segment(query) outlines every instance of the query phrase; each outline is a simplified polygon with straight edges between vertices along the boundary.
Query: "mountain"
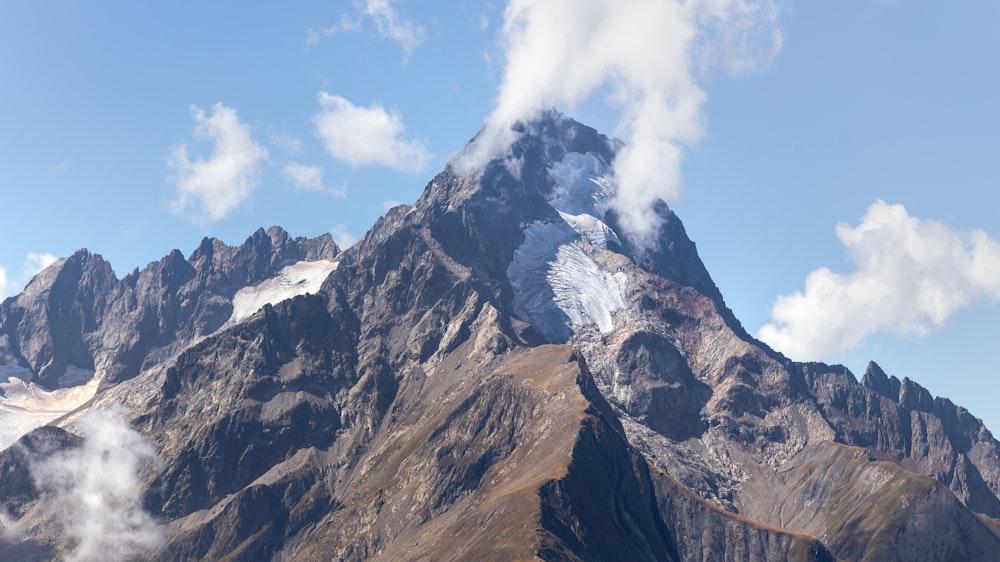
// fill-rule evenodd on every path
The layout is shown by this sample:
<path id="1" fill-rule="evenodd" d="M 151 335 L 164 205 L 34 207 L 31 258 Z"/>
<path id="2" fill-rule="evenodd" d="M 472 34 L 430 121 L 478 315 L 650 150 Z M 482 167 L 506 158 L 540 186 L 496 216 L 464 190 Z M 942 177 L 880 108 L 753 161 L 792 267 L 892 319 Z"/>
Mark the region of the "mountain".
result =
<path id="1" fill-rule="evenodd" d="M 61 555 L 85 559 L 95 531 L 82 531 L 45 474 L 97 442 L 93 413 L 119 411 L 128 424 L 115 435 L 136 435 L 132 453 L 151 450 L 134 472 L 137 506 L 100 552 L 102 558 L 158 560 L 829 560 L 1000 559 L 1000 456 L 996 439 L 969 412 L 871 364 L 860 382 L 842 366 L 792 362 L 749 336 L 729 310 L 677 216 L 663 203 L 654 208 L 662 224 L 652 245 L 633 241 L 610 206 L 616 188 L 608 169 L 620 144 L 554 111 L 518 126 L 519 140 L 479 172 L 463 175 L 450 166 L 433 179 L 413 206 L 394 207 L 356 244 L 343 252 L 327 237 L 294 240 L 279 228 L 258 232 L 237 249 L 206 239 L 187 260 L 178 251 L 118 281 L 103 259 L 83 250 L 39 273 L 23 293 L 0 304 L 1 417 L 13 443 L 0 453 L 0 501 L 6 511 L 0 557 L 45 560 Z M 115 459 L 114 444 L 105 444 L 96 457 Z"/>

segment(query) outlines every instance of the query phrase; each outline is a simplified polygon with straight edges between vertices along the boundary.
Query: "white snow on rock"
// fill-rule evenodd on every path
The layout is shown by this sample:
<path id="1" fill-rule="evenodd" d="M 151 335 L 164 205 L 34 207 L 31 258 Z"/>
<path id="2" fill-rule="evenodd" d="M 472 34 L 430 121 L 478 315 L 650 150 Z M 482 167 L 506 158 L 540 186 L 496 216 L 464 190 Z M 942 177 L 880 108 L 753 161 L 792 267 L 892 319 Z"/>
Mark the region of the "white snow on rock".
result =
<path id="1" fill-rule="evenodd" d="M 602 333 L 609 333 L 613 327 L 613 312 L 625 308 L 623 274 L 604 271 L 580 246 L 579 234 L 564 223 L 548 223 L 537 221 L 525 227 L 525 240 L 515 252 L 513 259 L 506 272 L 515 291 L 513 305 L 516 314 L 533 325 L 552 341 L 567 341 L 571 335 L 571 327 L 595 324 Z"/>
<path id="2" fill-rule="evenodd" d="M 569 153 L 548 171 L 555 184 L 549 202 L 563 220 L 551 222 L 536 221 L 524 226 L 524 241 L 516 251 L 506 272 L 515 292 L 513 303 L 515 313 L 538 329 L 551 341 L 568 341 L 574 326 L 596 325 L 603 334 L 613 330 L 613 313 L 626 307 L 624 294 L 625 278 L 624 273 L 605 271 L 586 253 L 584 238 L 593 246 L 606 249 L 609 242 L 620 243 L 616 234 L 601 220 L 613 195 L 613 188 L 606 164 L 597 156 L 590 154 Z"/>
<path id="3" fill-rule="evenodd" d="M 600 158 L 592 154 L 567 153 L 560 162 L 549 168 L 548 172 L 555 184 L 549 204 L 558 211 L 560 215 L 577 233 L 588 238 L 593 245 L 606 249 L 609 241 L 620 244 L 620 240 L 611 228 L 601 220 L 615 194 L 608 167 Z"/>
<path id="4" fill-rule="evenodd" d="M 67 380 L 82 383 L 71 387 L 49 391 L 27 380 L 32 375 L 28 369 L 11 365 L 0 366 L 0 387 L 5 395 L 0 398 L 0 450 L 7 448 L 19 438 L 34 429 L 47 424 L 72 411 L 84 404 L 95 396 L 100 380 L 93 371 L 72 366 L 67 368 L 67 374 L 59 380 Z"/>
<path id="5" fill-rule="evenodd" d="M 608 181 L 608 166 L 598 157 L 592 154 L 568 153 L 560 161 L 548 169 L 549 175 L 555 184 L 549 203 L 558 210 L 570 214 L 594 214 L 598 211 L 603 211 L 613 195 L 611 185 Z"/>
<path id="6" fill-rule="evenodd" d="M 283 268 L 277 276 L 252 287 L 247 287 L 238 291 L 233 300 L 233 312 L 228 323 L 239 322 L 251 316 L 268 304 L 273 305 L 300 295 L 317 292 L 331 272 L 335 270 L 339 263 L 328 260 L 298 262 Z"/>
<path id="7" fill-rule="evenodd" d="M 559 211 L 560 215 L 573 230 L 588 239 L 592 245 L 606 249 L 609 241 L 620 245 L 620 241 L 615 233 L 607 224 L 593 216 L 588 214 L 570 215 Z"/>
<path id="8" fill-rule="evenodd" d="M 547 279 L 553 290 L 556 304 L 568 317 L 572 325 L 596 324 L 602 333 L 609 333 L 613 327 L 613 313 L 626 307 L 623 292 L 625 279 L 623 274 L 615 274 L 604 271 L 575 243 L 559 246 L 554 265 L 549 271 Z"/>

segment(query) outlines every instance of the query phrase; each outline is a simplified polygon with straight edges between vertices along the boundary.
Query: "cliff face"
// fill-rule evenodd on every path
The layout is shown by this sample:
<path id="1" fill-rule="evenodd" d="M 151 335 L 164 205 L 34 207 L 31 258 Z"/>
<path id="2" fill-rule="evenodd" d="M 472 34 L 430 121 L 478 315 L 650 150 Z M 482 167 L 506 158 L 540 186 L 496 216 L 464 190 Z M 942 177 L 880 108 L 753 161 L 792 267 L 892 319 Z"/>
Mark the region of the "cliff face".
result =
<path id="1" fill-rule="evenodd" d="M 873 366 L 861 382 L 839 368 L 790 362 L 747 336 L 722 299 L 676 215 L 661 205 L 659 238 L 650 248 L 631 241 L 615 220 L 608 164 L 619 146 L 591 129 L 553 113 L 520 128 L 520 141 L 472 177 L 447 169 L 432 180 L 415 205 L 393 208 L 354 246 L 341 254 L 328 238 L 293 240 L 281 230 L 260 231 L 237 249 L 207 239 L 186 261 L 178 252 L 118 282 L 104 260 L 81 252 L 40 274 L 24 294 L 3 304 L 0 321 L 11 356 L 6 372 L 29 373 L 40 384 L 57 387 L 66 373 L 95 372 L 103 383 L 88 403 L 48 427 L 36 430 L 0 455 L 0 499 L 14 520 L 0 551 L 42 559 L 75 547 L 54 529 L 32 476 L 32 458 L 81 445 L 75 433 L 85 412 L 123 403 L 130 426 L 149 438 L 161 461 L 141 468 L 142 506 L 161 522 L 164 543 L 145 557 L 158 560 L 427 560 L 828 560 L 841 559 L 998 558 L 996 440 L 967 412 Z"/>
<path id="2" fill-rule="evenodd" d="M 187 261 L 178 250 L 118 281 L 109 263 L 83 249 L 57 262 L 36 276 L 21 295 L 0 304 L 0 335 L 5 336 L 3 354 L 6 363 L 28 369 L 24 377 L 49 390 L 81 383 L 80 371 L 90 375 L 99 370 L 106 384 L 113 384 L 137 375 L 148 357 L 157 362 L 170 353 L 154 353 L 162 348 L 178 349 L 222 326 L 232 313 L 232 300 L 238 290 L 276 276 L 283 266 L 303 260 L 335 259 L 340 252 L 328 234 L 313 240 L 292 239 L 284 230 L 275 227 L 267 231 L 259 230 L 240 247 L 231 247 L 207 237 Z"/>
<path id="3" fill-rule="evenodd" d="M 996 498 L 1000 488 L 1000 454 L 996 441 L 983 424 L 966 410 L 944 398 L 932 398 L 927 390 L 907 378 L 888 377 L 877 364 L 871 362 L 859 386 L 852 376 L 838 375 L 829 368 L 803 367 L 815 396 L 837 432 L 837 441 L 866 448 L 876 458 L 890 461 L 908 470 L 928 476 L 948 486 L 961 501 L 975 511 L 995 518 L 1000 516 L 1000 501 Z"/>

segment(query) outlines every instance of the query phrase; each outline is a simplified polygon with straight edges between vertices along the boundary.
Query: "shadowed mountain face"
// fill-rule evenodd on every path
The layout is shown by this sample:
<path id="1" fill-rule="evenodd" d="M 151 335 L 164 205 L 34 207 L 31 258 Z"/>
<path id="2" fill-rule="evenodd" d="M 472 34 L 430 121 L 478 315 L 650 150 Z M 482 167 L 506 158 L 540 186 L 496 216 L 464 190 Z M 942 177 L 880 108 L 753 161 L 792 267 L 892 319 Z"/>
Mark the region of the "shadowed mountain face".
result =
<path id="1" fill-rule="evenodd" d="M 281 230 L 260 231 L 238 249 L 207 239 L 187 261 L 178 252 L 119 281 L 101 258 L 82 251 L 40 274 L 24 293 L 0 306 L 3 372 L 58 393 L 89 373 L 102 381 L 88 402 L 0 453 L 0 498 L 9 514 L 0 554 L 44 560 L 78 547 L 60 531 L 33 470 L 47 456 L 78 449 L 85 412 L 122 403 L 128 424 L 151 442 L 161 461 L 139 467 L 141 506 L 159 522 L 160 544 L 135 555 L 148 560 L 519 560 L 825 560 L 1000 559 L 1000 458 L 992 435 L 966 411 L 872 365 L 860 383 L 841 367 L 792 363 L 748 336 L 725 305 L 680 221 L 664 204 L 655 209 L 663 221 L 655 245 L 640 246 L 619 227 L 613 208 L 614 186 L 608 167 L 620 145 L 554 112 L 520 128 L 521 140 L 475 175 L 463 176 L 448 168 L 432 180 L 416 204 L 392 209 L 355 246 L 341 253 L 328 238 L 292 240 Z"/>

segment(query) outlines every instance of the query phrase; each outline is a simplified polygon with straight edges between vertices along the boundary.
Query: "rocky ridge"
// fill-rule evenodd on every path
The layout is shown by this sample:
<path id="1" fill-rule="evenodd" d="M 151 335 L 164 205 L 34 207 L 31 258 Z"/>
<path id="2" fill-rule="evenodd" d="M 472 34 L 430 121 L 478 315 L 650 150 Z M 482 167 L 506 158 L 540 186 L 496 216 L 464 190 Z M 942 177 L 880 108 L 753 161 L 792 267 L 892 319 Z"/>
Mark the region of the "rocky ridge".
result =
<path id="1" fill-rule="evenodd" d="M 13 490 L 2 502 L 16 522 L 0 552 L 41 559 L 73 546 L 47 532 L 26 459 L 36 451 L 74 447 L 74 423 L 85 410 L 122 402 L 132 426 L 151 439 L 163 462 L 143 472 L 145 507 L 163 522 L 165 545 L 148 559 L 312 560 L 327 559 L 761 560 L 914 559 L 931 552 L 942 557 L 988 559 L 999 551 L 997 441 L 970 413 L 872 365 L 860 383 L 842 367 L 793 363 L 750 337 L 728 309 L 675 214 L 662 204 L 660 237 L 650 249 L 632 242 L 616 222 L 608 167 L 619 144 L 555 112 L 520 127 L 520 138 L 506 153 L 470 177 L 448 168 L 432 180 L 416 204 L 392 209 L 356 245 L 341 254 L 328 238 L 291 240 L 282 230 L 260 231 L 238 249 L 207 239 L 187 261 L 177 253 L 118 282 L 101 258 L 82 252 L 40 274 L 24 294 L 0 306 L 0 332 L 7 337 L 9 355 L 41 384 L 57 386 L 68 365 L 103 373 L 103 384 L 90 404 L 0 453 L 0 490 Z M 337 260 L 318 293 L 296 296 L 229 323 L 237 291 L 275 276 L 288 262 Z M 947 533 L 920 532 L 938 526 Z"/>

